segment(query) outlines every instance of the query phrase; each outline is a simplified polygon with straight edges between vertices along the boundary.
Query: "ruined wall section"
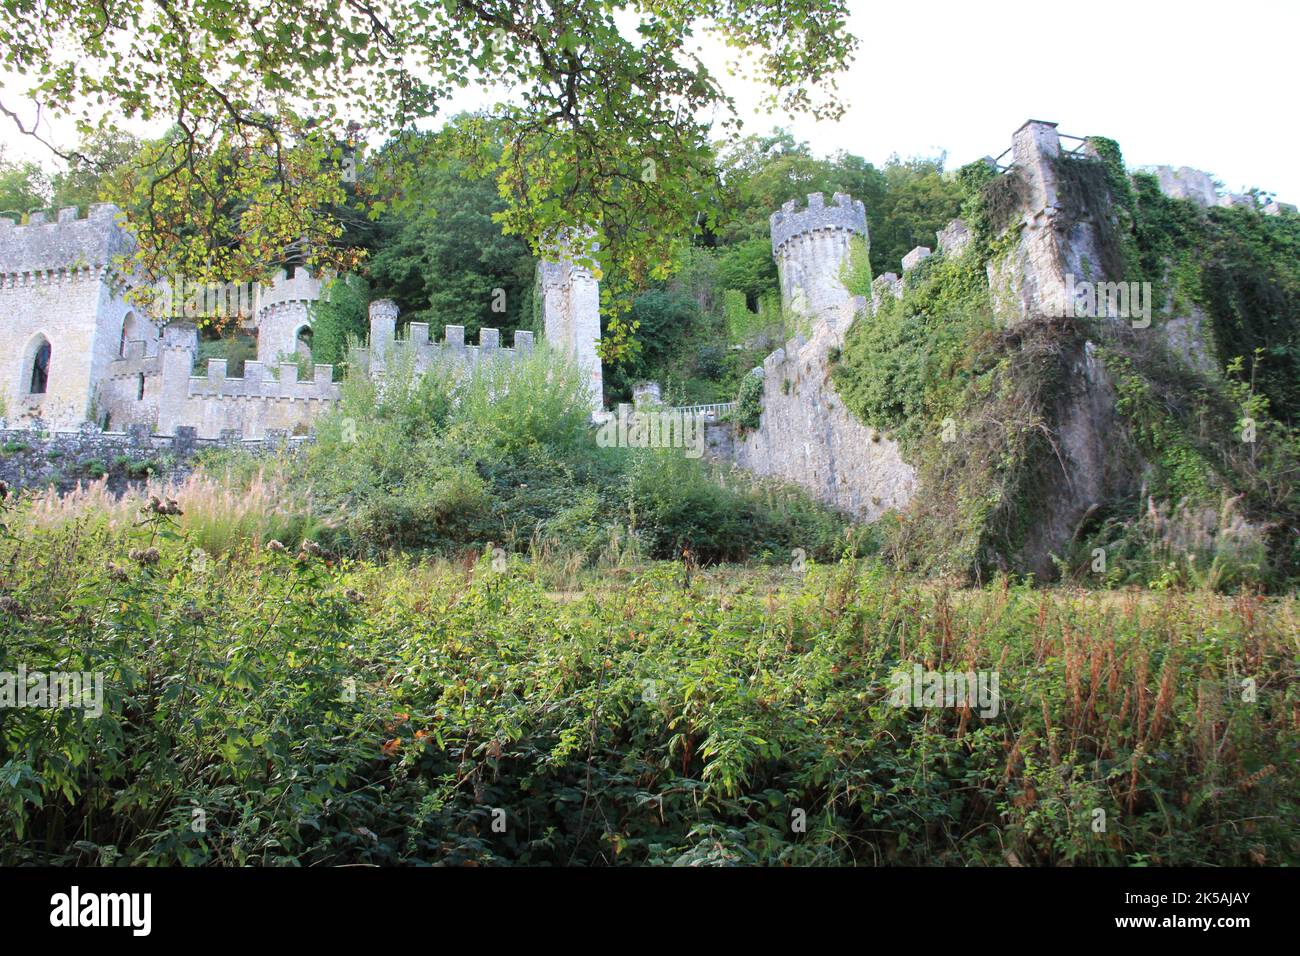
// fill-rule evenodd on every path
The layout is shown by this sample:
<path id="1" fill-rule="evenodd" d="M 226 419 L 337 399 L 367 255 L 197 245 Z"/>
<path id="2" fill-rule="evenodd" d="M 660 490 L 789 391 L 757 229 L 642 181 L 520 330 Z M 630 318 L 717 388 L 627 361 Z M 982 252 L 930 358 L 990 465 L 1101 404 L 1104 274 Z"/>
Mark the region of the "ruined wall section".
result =
<path id="1" fill-rule="evenodd" d="M 1058 168 L 1062 147 L 1055 123 L 1030 120 L 1013 134 L 1013 174 L 1020 176 L 1024 187 L 1020 212 L 1007 229 L 1018 231 L 1018 239 L 1005 256 L 988 261 L 987 270 L 996 317 L 1006 326 L 1072 320 L 1076 313 L 1070 290 L 1079 282 L 1121 281 L 1124 277 L 1107 275 L 1103 230 L 1111 228 L 1109 200 L 1099 201 L 1094 208 L 1066 210 L 1062 202 Z M 1050 494 L 1034 501 L 1025 517 L 1029 532 L 1018 553 L 1011 557 L 1012 566 L 1050 580 L 1056 574 L 1052 556 L 1062 554 L 1086 516 L 1110 499 L 1130 493 L 1137 476 L 1120 465 L 1114 453 L 1114 437 L 1124 429 L 1116 408 L 1116 391 L 1092 341 L 1075 339 L 1062 346 L 1064 373 L 1056 384 L 1049 416 L 1054 453 L 1047 465 L 1053 473 L 1047 484 Z M 1080 159 L 1097 158 L 1085 149 Z"/>
<path id="2" fill-rule="evenodd" d="M 733 462 L 757 475 L 776 478 L 800 485 L 822 502 L 866 521 L 873 521 L 892 508 L 903 507 L 914 492 L 915 470 L 902 459 L 897 443 L 858 421 L 843 403 L 831 379 L 831 350 L 842 346 L 844 334 L 828 321 L 818 322 L 809 341 L 798 336 L 769 355 L 755 373 L 763 378 L 762 409 L 759 428 L 737 437 L 730 448 Z M 856 311 L 865 315 L 865 299 L 856 301 Z M 845 327 L 853 320 L 844 314 Z"/>

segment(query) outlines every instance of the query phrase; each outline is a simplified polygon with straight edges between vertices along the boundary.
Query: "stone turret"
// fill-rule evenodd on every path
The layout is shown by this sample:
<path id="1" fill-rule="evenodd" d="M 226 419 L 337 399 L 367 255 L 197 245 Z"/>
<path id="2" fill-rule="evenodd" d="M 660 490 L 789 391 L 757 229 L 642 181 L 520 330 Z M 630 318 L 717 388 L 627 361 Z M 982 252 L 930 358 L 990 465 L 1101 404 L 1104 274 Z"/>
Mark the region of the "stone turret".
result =
<path id="1" fill-rule="evenodd" d="M 255 325 L 258 331 L 258 360 L 269 365 L 277 363 L 281 357 L 295 355 L 298 351 L 299 332 L 312 326 L 311 306 L 321 297 L 322 278 L 310 274 L 306 268 L 300 266 L 278 272 L 269 283 L 256 286 L 253 313 Z"/>
<path id="2" fill-rule="evenodd" d="M 603 383 L 602 364 L 598 352 L 600 339 L 599 284 L 590 269 L 576 261 L 567 243 L 562 242 L 538 266 L 543 299 L 544 337 L 549 346 L 571 356 L 585 372 L 588 380 L 593 412 L 603 411 Z"/>
<path id="3" fill-rule="evenodd" d="M 831 205 L 826 205 L 823 193 L 808 194 L 806 209 L 799 210 L 795 201 L 788 202 L 769 218 L 773 253 L 778 269 L 785 307 L 813 318 L 846 325 L 850 315 L 851 297 L 839 278 L 854 236 L 869 237 L 864 204 L 843 193 L 835 193 Z"/>

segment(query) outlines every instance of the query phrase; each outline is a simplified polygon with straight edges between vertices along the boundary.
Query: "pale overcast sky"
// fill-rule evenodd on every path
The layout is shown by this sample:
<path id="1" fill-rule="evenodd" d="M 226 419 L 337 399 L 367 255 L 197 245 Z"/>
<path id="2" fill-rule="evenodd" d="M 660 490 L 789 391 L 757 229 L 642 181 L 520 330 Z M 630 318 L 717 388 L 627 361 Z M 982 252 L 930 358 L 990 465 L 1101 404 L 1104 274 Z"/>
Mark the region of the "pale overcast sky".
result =
<path id="1" fill-rule="evenodd" d="M 844 149 L 881 164 L 894 152 L 906 157 L 947 151 L 950 168 L 1009 147 L 1012 132 L 1027 118 L 1057 121 L 1064 133 L 1107 135 L 1119 142 L 1130 167 L 1165 163 L 1208 170 L 1234 192 L 1255 186 L 1275 192 L 1283 201 L 1300 202 L 1300 127 L 1294 119 L 1296 41 L 1300 33 L 1300 3 L 1295 0 L 1237 0 L 1212 3 L 1201 0 L 1100 0 L 1068 5 L 1030 0 L 1004 0 L 990 5 L 963 0 L 929 0 L 923 3 L 852 0 L 849 29 L 862 40 L 856 63 L 839 84 L 848 111 L 840 121 L 817 123 L 806 117 L 766 116 L 756 109 L 760 92 L 739 81 L 728 87 L 739 102 L 748 129 L 761 133 L 776 124 L 789 125 L 821 154 Z M 0 137 L 9 155 L 48 159 L 39 146 L 19 136 L 5 118 Z M 476 90 L 450 106 L 465 108 L 483 104 L 484 92 Z M 720 69 L 723 59 L 711 43 L 705 59 Z M 66 129 L 55 128 L 55 137 L 66 142 Z"/>
<path id="2" fill-rule="evenodd" d="M 951 166 L 1003 151 L 1024 119 L 1057 121 L 1060 131 L 1076 135 L 1106 135 L 1118 141 L 1129 166 L 1168 164 L 1207 169 L 1234 192 L 1253 185 L 1276 192 L 1283 201 L 1300 201 L 1300 129 L 1295 120 L 1300 4 L 1297 0 L 1182 0 L 1091 0 L 1070 4 L 1016 0 L 982 3 L 959 0 L 884 3 L 852 0 L 851 31 L 862 40 L 857 61 L 841 85 L 850 110 L 836 125 L 797 120 L 792 125 L 799 135 L 823 150 L 843 148 L 879 163 L 894 151 L 905 156 L 947 150 Z"/>

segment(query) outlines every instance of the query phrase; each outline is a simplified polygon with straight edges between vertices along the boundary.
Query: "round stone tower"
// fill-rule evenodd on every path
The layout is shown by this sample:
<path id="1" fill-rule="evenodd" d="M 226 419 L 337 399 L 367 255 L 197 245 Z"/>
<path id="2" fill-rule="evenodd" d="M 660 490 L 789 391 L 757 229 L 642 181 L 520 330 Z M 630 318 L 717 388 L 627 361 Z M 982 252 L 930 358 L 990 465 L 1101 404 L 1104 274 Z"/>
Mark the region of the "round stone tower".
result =
<path id="1" fill-rule="evenodd" d="M 856 235 L 868 240 L 868 229 L 864 204 L 843 193 L 834 194 L 831 205 L 826 204 L 822 193 L 808 194 L 806 210 L 799 210 L 795 201 L 788 202 L 770 217 L 770 232 L 774 258 L 778 267 L 784 307 L 817 320 L 825 320 L 835 323 L 846 313 L 851 298 L 840 277 L 841 270 L 849 254 L 850 240 Z"/>
<path id="2" fill-rule="evenodd" d="M 255 286 L 254 294 L 253 323 L 258 331 L 257 359 L 267 365 L 276 365 L 282 358 L 297 354 L 299 350 L 300 331 L 312 328 L 311 305 L 321 297 L 322 279 L 310 274 L 305 267 L 299 266 L 286 271 L 282 269 L 273 278 L 270 284 Z"/>

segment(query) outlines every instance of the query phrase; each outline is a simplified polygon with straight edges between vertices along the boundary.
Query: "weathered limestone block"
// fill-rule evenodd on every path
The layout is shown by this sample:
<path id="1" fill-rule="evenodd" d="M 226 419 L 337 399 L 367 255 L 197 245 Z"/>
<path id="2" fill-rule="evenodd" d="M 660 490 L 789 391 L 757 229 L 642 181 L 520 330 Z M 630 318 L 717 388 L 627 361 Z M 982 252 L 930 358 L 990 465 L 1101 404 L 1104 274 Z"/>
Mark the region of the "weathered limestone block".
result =
<path id="1" fill-rule="evenodd" d="M 962 254 L 970 242 L 971 236 L 969 229 L 961 219 L 953 219 L 942 229 L 936 233 L 937 243 L 941 253 L 948 258 L 954 258 Z"/>
<path id="2" fill-rule="evenodd" d="M 1209 173 L 1187 167 L 1174 168 L 1170 166 L 1157 166 L 1153 171 L 1164 194 L 1173 198 L 1187 199 L 1203 207 L 1219 205 L 1219 191 L 1216 182 Z"/>
<path id="3" fill-rule="evenodd" d="M 918 266 L 926 259 L 930 257 L 932 253 L 930 248 L 918 246 L 914 248 L 906 255 L 902 258 L 902 267 L 904 274 L 913 270 Z"/>

